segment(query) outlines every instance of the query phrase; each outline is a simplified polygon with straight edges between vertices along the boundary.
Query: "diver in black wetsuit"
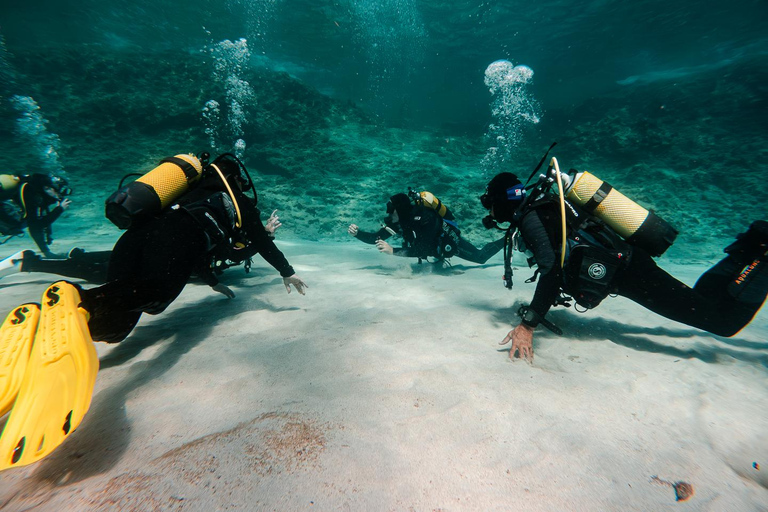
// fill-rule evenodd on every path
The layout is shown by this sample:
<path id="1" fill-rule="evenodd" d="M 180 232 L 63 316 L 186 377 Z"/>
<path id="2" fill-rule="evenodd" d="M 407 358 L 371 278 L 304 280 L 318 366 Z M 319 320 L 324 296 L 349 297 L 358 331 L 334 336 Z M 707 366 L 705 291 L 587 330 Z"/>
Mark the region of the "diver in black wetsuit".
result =
<path id="1" fill-rule="evenodd" d="M 768 222 L 761 220 L 752 223 L 748 231 L 738 236 L 736 241 L 724 249 L 728 256 L 701 276 L 692 289 L 659 268 L 646 250 L 615 239 L 613 245 L 615 273 L 604 293 L 621 295 L 666 318 L 722 336 L 734 336 L 753 319 L 768 295 Z M 501 173 L 491 180 L 481 200 L 495 222 L 510 222 L 510 231 L 518 230 L 528 250 L 532 252 L 538 267 L 539 278 L 535 293 L 530 305 L 522 310 L 522 323 L 507 334 L 501 344 L 511 342 L 510 359 L 519 351 L 519 357 L 533 361 L 533 330 L 541 323 L 548 324 L 544 317 L 560 297 L 561 290 L 575 297 L 581 292 L 578 279 L 568 283 L 568 276 L 574 271 L 567 260 L 561 269 L 560 257 L 562 230 L 560 206 L 555 202 L 532 203 L 529 207 L 520 208 L 522 200 L 507 192 L 520 187 L 520 181 L 513 173 Z M 575 233 L 567 233 L 569 240 L 575 237 Z"/>
<path id="2" fill-rule="evenodd" d="M 380 252 L 406 257 L 417 257 L 420 261 L 429 257 L 435 258 L 440 262 L 454 256 L 474 263 L 483 264 L 503 248 L 504 238 L 488 243 L 480 250 L 461 236 L 453 214 L 442 203 L 437 210 L 426 206 L 417 198 L 413 201 L 409 195 L 401 193 L 391 197 L 387 204 L 387 215 L 384 227 L 374 233 L 361 231 L 356 224 L 351 224 L 348 229 L 348 233 L 367 244 L 375 244 Z M 397 233 L 404 238 L 404 245 L 397 249 L 384 241 Z M 444 217 L 438 213 L 439 208 L 444 208 Z"/>
<path id="3" fill-rule="evenodd" d="M 200 182 L 173 205 L 151 220 L 129 228 L 117 242 L 112 252 L 107 269 L 107 284 L 80 292 L 84 307 L 92 315 L 88 324 L 93 341 L 119 342 L 123 340 L 134 328 L 142 313 L 157 314 L 165 310 L 182 291 L 192 274 L 196 274 L 215 290 L 228 295 L 226 287 L 218 282 L 210 264 L 214 255 L 233 261 L 244 261 L 258 253 L 279 272 L 289 293 L 292 284 L 302 296 L 307 285 L 299 278 L 260 220 L 256 202 L 243 192 L 251 183 L 241 173 L 239 162 L 227 155 L 222 155 L 206 168 Z M 217 173 L 209 169 L 218 166 L 226 178 L 228 188 Z"/>
<path id="4" fill-rule="evenodd" d="M 0 175 L 0 235 L 20 236 L 26 226 L 31 236 L 46 258 L 60 257 L 51 251 L 49 246 L 52 242 L 52 224 L 72 204 L 68 197 L 73 192 L 64 178 L 52 175 L 35 173 L 30 175 Z"/>

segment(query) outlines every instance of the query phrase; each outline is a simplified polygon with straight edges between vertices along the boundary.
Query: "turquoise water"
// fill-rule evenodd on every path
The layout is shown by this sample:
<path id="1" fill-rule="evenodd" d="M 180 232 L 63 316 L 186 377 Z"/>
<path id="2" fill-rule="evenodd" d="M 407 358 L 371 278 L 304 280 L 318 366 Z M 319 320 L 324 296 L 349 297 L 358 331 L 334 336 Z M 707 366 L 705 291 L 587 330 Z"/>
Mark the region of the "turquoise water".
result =
<path id="1" fill-rule="evenodd" d="M 163 315 L 147 316 L 123 344 L 96 343 L 101 365 L 91 409 L 75 435 L 45 461 L 0 477 L 0 509 L 45 510 L 639 510 L 765 510 L 768 418 L 766 386 L 768 314 L 763 310 L 748 328 L 734 338 L 721 338 L 659 317 L 624 298 L 611 299 L 583 315 L 559 307 L 550 315 L 565 336 L 537 329 L 535 364 L 509 363 L 500 342 L 537 286 L 519 254 L 513 291 L 501 287 L 501 254 L 482 266 L 456 260 L 448 270 L 387 257 L 348 237 L 348 224 L 378 230 L 387 198 L 410 187 L 432 191 L 454 211 L 464 235 L 478 247 L 499 235 L 482 229 L 479 197 L 489 179 L 500 170 L 527 176 L 553 141 L 561 168 L 588 170 L 673 224 L 681 233 L 659 263 L 688 285 L 721 256 L 721 249 L 754 220 L 767 217 L 768 5 L 764 0 L 663 2 L 659 0 L 515 1 L 313 0 L 70 0 L 0 1 L 0 173 L 50 172 L 66 176 L 73 186 L 72 206 L 54 225 L 53 251 L 110 248 L 122 233 L 104 217 L 104 202 L 125 174 L 150 171 L 161 158 L 180 153 L 237 152 L 254 176 L 263 213 L 278 209 L 283 223 L 276 242 L 310 287 L 306 296 L 285 293 L 277 272 L 258 257 L 250 274 L 233 268 L 222 279 L 238 296 L 232 301 L 202 285 L 191 285 Z M 4 277 L 0 285 L 2 312 L 40 297 L 55 275 L 21 273 Z M 671 483 L 691 483 L 697 492 L 690 504 L 676 503 Z M 0 246 L 0 258 L 35 246 L 28 235 Z"/>
<path id="2" fill-rule="evenodd" d="M 128 5 L 90 0 L 71 2 L 40 1 L 18 5 L 5 1 L 0 9 L 0 145 L 3 172 L 49 171 L 66 174 L 76 187 L 72 207 L 54 228 L 59 238 L 74 239 L 80 231 L 112 233 L 101 212 L 104 199 L 125 173 L 149 171 L 159 159 L 180 152 L 237 151 L 257 177 L 264 210 L 279 208 L 287 221 L 283 236 L 322 240 L 344 240 L 349 221 L 375 228 L 387 197 L 410 186 L 432 190 L 457 213 L 465 233 L 477 241 L 490 239 L 478 222 L 484 213 L 476 199 L 488 178 L 501 169 L 527 175 L 548 145 L 555 140 L 561 167 L 589 170 L 673 223 L 682 233 L 667 257 L 713 259 L 721 247 L 753 219 L 765 216 L 766 102 L 768 95 L 768 42 L 763 23 L 768 17 L 766 2 L 567 2 L 453 2 L 396 0 L 372 1 L 136 1 Z M 488 77 L 498 60 L 506 60 L 510 72 Z M 700 253 L 702 245 L 712 250 L 712 257 Z"/>

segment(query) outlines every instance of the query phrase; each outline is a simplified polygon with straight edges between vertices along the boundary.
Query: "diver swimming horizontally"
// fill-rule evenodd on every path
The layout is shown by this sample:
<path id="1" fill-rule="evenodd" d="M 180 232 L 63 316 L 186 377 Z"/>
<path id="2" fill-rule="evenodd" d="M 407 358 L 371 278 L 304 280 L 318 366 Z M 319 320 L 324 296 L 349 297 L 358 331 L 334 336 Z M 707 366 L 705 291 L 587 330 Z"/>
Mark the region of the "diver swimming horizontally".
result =
<path id="1" fill-rule="evenodd" d="M 52 175 L 36 173 L 27 175 L 0 174 L 0 235 L 5 237 L 0 244 L 15 236 L 21 236 L 25 227 L 46 258 L 54 258 L 58 256 L 50 250 L 49 246 L 52 242 L 52 225 L 71 204 L 69 197 L 73 191 L 65 178 Z"/>
<path id="2" fill-rule="evenodd" d="M 44 292 L 40 303 L 26 303 L 11 311 L 0 330 L 0 353 L 9 354 L 0 363 L 0 414 L 11 410 L 0 440 L 0 470 L 36 462 L 50 453 L 78 426 L 88 409 L 99 365 L 93 341 L 119 342 L 129 335 L 143 313 L 159 314 L 174 301 L 195 271 L 210 264 L 211 258 L 232 263 L 243 262 L 258 253 L 280 273 L 288 293 L 294 288 L 303 295 L 307 286 L 297 275 L 260 220 L 254 186 L 241 162 L 234 155 L 224 154 L 209 164 L 206 156 L 179 155 L 165 161 L 153 171 L 156 175 L 123 187 L 107 201 L 107 215 L 113 222 L 127 228 L 112 250 L 107 268 L 106 285 L 88 289 L 63 281 L 55 283 Z M 253 198 L 245 194 L 250 188 Z"/>
<path id="3" fill-rule="evenodd" d="M 505 253 L 505 283 L 511 288 L 512 271 L 509 259 L 514 244 L 521 239 L 537 265 L 538 284 L 531 303 L 520 311 L 522 322 L 507 334 L 500 344 L 512 343 L 509 355 L 533 361 L 533 331 L 540 324 L 561 335 L 559 329 L 545 318 L 551 307 L 575 302 L 587 310 L 595 307 L 610 294 L 621 295 L 666 318 L 722 336 L 733 336 L 750 323 L 768 296 L 768 222 L 759 219 L 723 251 L 728 255 L 701 276 L 692 289 L 659 268 L 653 258 L 664 252 L 674 240 L 677 232 L 659 217 L 620 194 L 608 184 L 587 173 L 570 176 L 559 173 L 555 158 L 547 171 L 535 185 L 527 187 L 512 173 L 499 173 L 488 184 L 480 202 L 491 214 L 485 219 L 486 227 L 493 227 L 498 223 L 509 223 Z M 558 183 L 559 196 L 551 190 Z"/>
<path id="4" fill-rule="evenodd" d="M 380 252 L 403 257 L 416 257 L 420 260 L 431 257 L 440 262 L 455 256 L 474 263 L 483 264 L 503 248 L 504 238 L 488 243 L 480 250 L 462 236 L 453 213 L 438 199 L 431 193 L 424 191 L 420 193 L 410 189 L 408 194 L 400 193 L 392 196 L 386 206 L 387 217 L 382 228 L 376 232 L 367 232 L 360 230 L 356 224 L 351 224 L 348 228 L 348 233 L 367 244 L 375 244 Z M 384 241 L 394 235 L 402 235 L 404 242 L 403 246 L 397 249 Z"/>

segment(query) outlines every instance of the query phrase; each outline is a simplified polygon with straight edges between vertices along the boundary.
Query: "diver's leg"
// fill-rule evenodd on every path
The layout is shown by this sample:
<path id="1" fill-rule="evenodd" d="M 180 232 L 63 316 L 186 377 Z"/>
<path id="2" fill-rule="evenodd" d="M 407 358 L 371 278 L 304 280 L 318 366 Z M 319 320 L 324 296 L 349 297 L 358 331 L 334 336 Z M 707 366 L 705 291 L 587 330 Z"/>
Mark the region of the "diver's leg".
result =
<path id="1" fill-rule="evenodd" d="M 147 243 L 148 231 L 149 227 L 145 225 L 127 230 L 118 240 L 113 248 L 109 259 L 107 273 L 107 282 L 117 280 L 130 280 L 140 271 L 142 250 Z"/>
<path id="2" fill-rule="evenodd" d="M 109 265 L 108 272 L 110 279 L 105 285 L 86 291 L 84 295 L 94 317 L 113 316 L 119 313 L 134 312 L 160 313 L 179 295 L 188 281 L 195 267 L 207 252 L 205 235 L 192 217 L 184 213 L 171 212 L 156 220 L 131 237 L 123 236 L 115 247 Z"/>
<path id="3" fill-rule="evenodd" d="M 694 288 L 698 292 L 708 296 L 719 296 L 726 293 L 741 303 L 761 305 L 765 300 L 768 289 L 768 221 L 754 221 L 746 233 L 739 234 L 736 241 L 723 250 L 729 255 L 702 275 L 697 282 Z"/>
<path id="4" fill-rule="evenodd" d="M 474 263 L 482 264 L 486 263 L 489 259 L 503 248 L 504 244 L 504 238 L 502 237 L 501 239 L 488 243 L 481 249 L 476 248 L 475 246 L 465 239 L 461 237 L 459 244 L 459 250 L 457 257 L 461 258 Z"/>
<path id="5" fill-rule="evenodd" d="M 20 251 L 0 261 L 0 278 L 17 273 L 22 271 L 23 261 L 27 256 L 27 253 L 34 255 L 34 251 Z"/>
<path id="6" fill-rule="evenodd" d="M 124 340 L 132 331 L 142 316 L 142 312 L 130 311 L 113 311 L 107 313 L 93 314 L 88 322 L 88 327 L 93 340 L 110 343 L 116 343 Z M 85 310 L 88 310 L 88 303 L 84 303 Z"/>
<path id="7" fill-rule="evenodd" d="M 102 283 L 106 281 L 108 263 L 111 251 L 86 252 L 81 249 L 77 250 L 73 249 L 67 259 L 43 259 L 32 251 L 24 251 L 20 272 L 42 272 L 56 274 L 61 276 L 82 279 L 97 283 Z"/>
<path id="8" fill-rule="evenodd" d="M 141 283 L 141 288 L 148 298 L 153 298 L 153 304 L 149 307 L 145 307 L 144 311 L 151 314 L 156 314 L 161 312 L 178 297 L 190 279 L 193 272 L 208 253 L 207 238 L 203 230 L 194 218 L 184 212 L 175 212 L 164 216 L 160 226 L 150 234 L 147 245 L 144 247 Z"/>
<path id="9" fill-rule="evenodd" d="M 69 259 L 74 267 L 73 273 L 78 273 L 72 277 L 78 277 L 91 282 L 98 283 L 106 282 L 109 263 L 112 251 L 86 251 L 76 248 L 69 252 Z"/>
<path id="10" fill-rule="evenodd" d="M 763 220 L 759 220 L 753 222 L 747 232 L 737 235 L 737 240 L 733 243 L 724 249 L 724 252 L 732 256 L 742 263 L 747 264 L 759 257 L 765 255 L 768 251 L 768 221 Z"/>
<path id="11" fill-rule="evenodd" d="M 645 251 L 634 249 L 631 263 L 617 275 L 616 282 L 618 294 L 628 298 L 666 318 L 722 336 L 732 336 L 749 323 L 760 307 L 760 304 L 746 304 L 735 299 L 721 287 L 719 293 L 709 293 L 705 295 L 681 282 L 657 266 L 655 261 Z"/>

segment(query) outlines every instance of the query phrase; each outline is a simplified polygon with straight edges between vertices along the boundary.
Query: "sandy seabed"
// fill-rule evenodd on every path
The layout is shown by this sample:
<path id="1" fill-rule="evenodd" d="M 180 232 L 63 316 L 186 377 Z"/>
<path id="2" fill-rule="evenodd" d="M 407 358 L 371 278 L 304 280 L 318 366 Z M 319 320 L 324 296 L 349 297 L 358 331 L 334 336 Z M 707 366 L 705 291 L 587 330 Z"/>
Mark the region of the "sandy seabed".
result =
<path id="1" fill-rule="evenodd" d="M 0 508 L 9 511 L 155 510 L 528 511 L 768 511 L 768 312 L 762 311 L 751 325 L 733 339 L 722 338 L 663 319 L 622 298 L 607 299 L 597 310 L 582 314 L 560 309 L 550 316 L 566 333 L 562 338 L 540 328 L 535 335 L 535 363 L 510 362 L 498 344 L 516 320 L 514 304 L 531 299 L 534 285 L 523 282 L 533 272 L 520 266 L 512 292 L 501 286 L 501 254 L 482 266 L 455 260 L 453 268 L 439 273 L 409 260 L 384 256 L 362 244 L 277 241 L 309 288 L 307 295 L 287 294 L 277 273 L 258 258 L 251 273 L 230 269 L 222 280 L 238 294 L 232 301 L 202 285 L 191 284 L 162 316 L 145 316 L 130 338 L 118 345 L 96 343 L 101 365 L 90 410 L 76 432 L 44 461 L 0 474 Z M 0 280 L 0 304 L 3 314 L 21 302 L 37 300 L 56 275 L 18 274 Z M 704 266 L 663 265 L 672 273 L 692 285 Z M 694 494 L 685 498 L 685 482 Z"/>

